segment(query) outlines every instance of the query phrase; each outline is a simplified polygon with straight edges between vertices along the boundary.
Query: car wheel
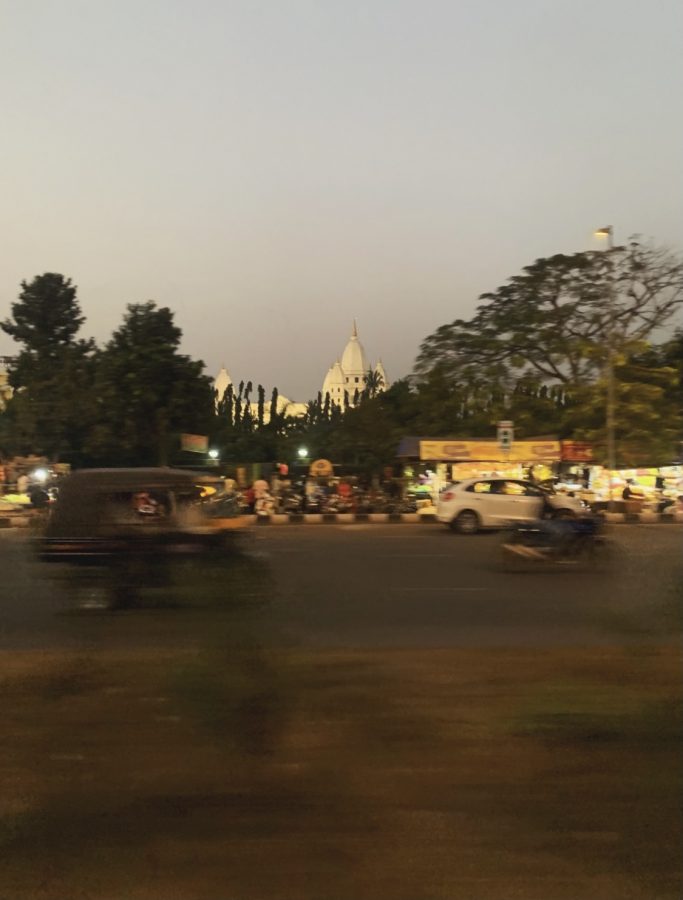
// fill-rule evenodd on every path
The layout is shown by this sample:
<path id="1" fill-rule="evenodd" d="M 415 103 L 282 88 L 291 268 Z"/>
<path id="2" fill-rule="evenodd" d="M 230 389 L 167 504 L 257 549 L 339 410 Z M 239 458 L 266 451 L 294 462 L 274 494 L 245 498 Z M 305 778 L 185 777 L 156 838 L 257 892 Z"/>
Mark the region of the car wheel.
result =
<path id="1" fill-rule="evenodd" d="M 576 516 L 573 511 L 567 508 L 563 508 L 555 511 L 552 517 L 555 519 L 572 519 Z"/>
<path id="2" fill-rule="evenodd" d="M 452 523 L 455 530 L 461 534 L 474 534 L 479 530 L 480 524 L 478 514 L 472 510 L 463 510 Z"/>

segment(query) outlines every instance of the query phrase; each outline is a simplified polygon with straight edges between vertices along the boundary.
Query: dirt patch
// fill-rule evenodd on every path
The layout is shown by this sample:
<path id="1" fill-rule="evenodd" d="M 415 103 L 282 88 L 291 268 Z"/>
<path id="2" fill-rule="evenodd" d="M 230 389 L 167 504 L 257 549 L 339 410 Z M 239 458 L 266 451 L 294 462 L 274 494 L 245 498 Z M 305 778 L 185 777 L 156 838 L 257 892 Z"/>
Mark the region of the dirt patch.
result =
<path id="1" fill-rule="evenodd" d="M 264 648 L 237 635 L 232 644 L 223 639 L 200 650 L 5 654 L 0 684 L 3 731 L 1 750 L 0 898 L 130 900 L 303 900 L 389 897 L 401 900 L 472 900 L 679 897 L 681 884 L 680 737 L 680 655 L 677 647 L 534 652 L 473 650 L 314 652 Z"/>

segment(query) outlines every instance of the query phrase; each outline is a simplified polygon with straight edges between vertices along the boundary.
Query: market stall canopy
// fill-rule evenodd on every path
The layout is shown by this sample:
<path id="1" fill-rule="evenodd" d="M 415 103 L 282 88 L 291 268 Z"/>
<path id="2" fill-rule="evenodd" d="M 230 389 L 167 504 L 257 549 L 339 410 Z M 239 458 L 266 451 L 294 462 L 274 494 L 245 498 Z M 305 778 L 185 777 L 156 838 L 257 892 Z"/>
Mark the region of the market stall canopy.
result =
<path id="1" fill-rule="evenodd" d="M 459 462 L 457 461 L 513 462 L 534 463 L 559 461 L 561 457 L 561 449 L 560 442 L 556 440 L 538 440 L 516 441 L 507 449 L 502 449 L 497 441 L 477 440 L 419 440 L 419 458 L 424 461 Z"/>

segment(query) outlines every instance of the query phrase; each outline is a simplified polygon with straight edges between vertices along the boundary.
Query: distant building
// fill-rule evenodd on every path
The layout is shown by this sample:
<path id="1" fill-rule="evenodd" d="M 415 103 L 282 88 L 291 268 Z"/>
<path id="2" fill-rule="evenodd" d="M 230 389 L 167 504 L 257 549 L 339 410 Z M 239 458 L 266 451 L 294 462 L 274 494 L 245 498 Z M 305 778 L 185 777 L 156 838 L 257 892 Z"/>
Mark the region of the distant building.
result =
<path id="1" fill-rule="evenodd" d="M 373 368 L 368 363 L 363 346 L 360 342 L 355 321 L 354 320 L 352 333 L 341 356 L 329 369 L 324 379 L 321 392 L 323 400 L 329 394 L 331 402 L 341 407 L 345 404 L 346 393 L 348 405 L 354 406 L 357 390 L 359 395 L 366 389 L 369 371 L 373 373 L 374 382 L 373 389 L 376 394 L 390 387 L 381 359 Z M 283 395 L 279 395 L 277 405 L 279 414 L 291 417 L 299 417 L 305 415 L 308 403 L 293 401 Z M 233 384 L 233 392 L 237 394 L 237 388 L 224 364 L 213 383 L 217 396 L 217 403 L 222 400 L 229 386 Z M 253 391 L 250 397 L 250 411 L 255 420 L 258 415 L 258 402 L 254 400 Z M 264 413 L 264 421 L 268 422 L 270 414 L 270 396 L 267 392 Z"/>
<path id="2" fill-rule="evenodd" d="M 328 393 L 331 401 L 337 405 L 343 406 L 347 395 L 349 405 L 354 406 L 356 391 L 360 395 L 365 389 L 367 385 L 368 373 L 373 371 L 375 378 L 375 393 L 382 392 L 390 386 L 381 360 L 373 367 L 368 363 L 363 346 L 358 338 L 356 322 L 354 321 L 351 336 L 341 356 L 329 369 L 323 383 L 322 390 L 323 400 Z"/>
<path id="3" fill-rule="evenodd" d="M 293 417 L 303 416 L 306 412 L 307 404 L 293 401 L 283 395 L 278 394 L 277 405 L 277 414 Z M 238 392 L 238 386 L 233 381 L 224 364 L 220 370 L 214 382 L 214 388 L 217 397 L 216 404 L 218 405 L 223 398 L 230 385 L 232 385 L 235 397 Z M 271 393 L 266 393 L 264 408 L 264 424 L 269 423 L 271 408 Z M 252 417 L 256 422 L 258 418 L 258 399 L 254 400 L 254 391 L 251 392 L 249 406 Z"/>

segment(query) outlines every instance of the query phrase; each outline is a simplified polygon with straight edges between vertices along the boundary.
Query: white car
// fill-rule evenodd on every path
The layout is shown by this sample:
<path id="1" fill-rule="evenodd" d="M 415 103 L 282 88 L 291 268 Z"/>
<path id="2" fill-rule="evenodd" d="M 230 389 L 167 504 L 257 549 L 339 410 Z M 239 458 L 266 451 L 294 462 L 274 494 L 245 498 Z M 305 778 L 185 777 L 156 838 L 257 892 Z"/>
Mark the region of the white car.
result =
<path id="1" fill-rule="evenodd" d="M 555 517 L 571 518 L 584 514 L 589 510 L 585 504 L 577 498 L 564 494 L 558 494 L 523 480 L 496 478 L 473 478 L 447 485 L 440 493 L 437 505 L 437 520 L 462 534 L 472 534 L 483 528 L 501 528 L 514 524 L 536 520 L 549 511 Z"/>

